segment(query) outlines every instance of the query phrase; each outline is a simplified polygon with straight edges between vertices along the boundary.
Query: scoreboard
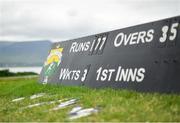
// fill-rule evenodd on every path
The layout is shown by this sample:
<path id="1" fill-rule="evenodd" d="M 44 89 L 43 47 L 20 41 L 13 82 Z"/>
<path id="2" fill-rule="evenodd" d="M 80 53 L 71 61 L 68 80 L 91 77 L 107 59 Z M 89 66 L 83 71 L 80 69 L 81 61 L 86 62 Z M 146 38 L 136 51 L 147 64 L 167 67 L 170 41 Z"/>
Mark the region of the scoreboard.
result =
<path id="1" fill-rule="evenodd" d="M 103 88 L 107 87 L 125 89 L 129 89 L 144 92 L 155 92 L 176 93 L 180 93 L 180 16 L 171 18 L 130 27 L 107 32 L 102 33 L 79 38 L 65 41 L 58 42 L 53 44 L 48 56 L 47 57 L 40 75 L 40 83 L 47 84 L 71 85 L 82 86 L 86 86 L 94 88 Z"/>

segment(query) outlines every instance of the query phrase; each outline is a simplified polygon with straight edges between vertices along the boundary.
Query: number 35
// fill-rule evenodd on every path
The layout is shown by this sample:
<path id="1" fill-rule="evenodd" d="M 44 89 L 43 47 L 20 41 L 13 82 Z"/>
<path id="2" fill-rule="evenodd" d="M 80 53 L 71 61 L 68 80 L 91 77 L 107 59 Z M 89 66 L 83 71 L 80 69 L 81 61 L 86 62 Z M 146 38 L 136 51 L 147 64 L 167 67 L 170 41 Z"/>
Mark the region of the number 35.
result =
<path id="1" fill-rule="evenodd" d="M 175 39 L 177 35 L 177 28 L 179 24 L 180 23 L 173 23 L 171 26 L 169 40 L 171 41 L 175 40 Z M 166 25 L 162 27 L 162 38 L 161 36 L 159 40 L 162 44 L 163 43 L 167 40 L 167 33 L 169 29 L 170 28 Z"/>

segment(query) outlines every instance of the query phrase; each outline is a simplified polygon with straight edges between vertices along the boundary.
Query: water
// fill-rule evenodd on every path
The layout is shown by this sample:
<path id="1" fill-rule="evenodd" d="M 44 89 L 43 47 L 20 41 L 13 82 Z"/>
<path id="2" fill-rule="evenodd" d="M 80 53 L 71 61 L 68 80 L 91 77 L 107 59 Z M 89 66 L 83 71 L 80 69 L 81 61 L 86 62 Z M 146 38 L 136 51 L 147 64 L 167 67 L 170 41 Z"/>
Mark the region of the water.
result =
<path id="1" fill-rule="evenodd" d="M 14 73 L 19 72 L 34 72 L 40 74 L 42 67 L 38 67 L 40 66 L 36 67 L 0 67 L 0 70 L 7 69 L 9 69 L 10 72 L 16 72 Z"/>

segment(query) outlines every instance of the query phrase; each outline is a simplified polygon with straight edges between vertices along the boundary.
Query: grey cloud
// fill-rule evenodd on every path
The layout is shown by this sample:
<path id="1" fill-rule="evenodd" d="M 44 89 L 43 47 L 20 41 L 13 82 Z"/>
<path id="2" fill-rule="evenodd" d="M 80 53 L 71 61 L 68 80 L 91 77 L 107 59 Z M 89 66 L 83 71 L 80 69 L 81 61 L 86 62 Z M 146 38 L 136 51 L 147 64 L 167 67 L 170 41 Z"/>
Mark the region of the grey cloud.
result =
<path id="1" fill-rule="evenodd" d="M 77 16 L 78 15 L 78 11 L 77 10 L 72 8 L 73 9 L 69 9 L 67 12 L 68 15 L 71 16 Z"/>
<path id="2" fill-rule="evenodd" d="M 55 40 L 53 39 L 62 40 L 69 39 L 102 32 L 120 28 L 138 24 L 177 15 L 180 14 L 180 1 L 176 0 L 146 0 L 148 1 L 140 0 L 129 0 L 125 1 L 119 0 L 103 0 L 97 1 L 93 0 L 84 2 L 83 0 L 77 0 L 74 2 L 67 0 L 56 1 L 54 2 L 50 0 L 45 0 L 45 2 L 40 0 L 34 0 L 25 2 L 21 0 L 7 0 L 9 2 L 5 2 L 6 0 L 0 0 L 0 27 L 1 34 L 0 35 L 0 41 L 4 35 L 8 41 L 8 37 L 16 37 L 12 40 L 25 40 L 17 37 L 24 37 L 27 39 L 40 39 L 38 38 L 46 39 Z"/>
<path id="3" fill-rule="evenodd" d="M 48 28 L 50 27 L 48 26 L 36 25 L 36 27 L 34 23 L 32 23 L 28 24 L 23 21 L 22 22 L 20 21 L 9 23 L 8 26 L 4 27 L 3 31 L 3 35 L 5 36 L 12 35 L 19 35 L 19 36 L 23 35 L 29 37 L 35 37 L 40 38 L 38 37 L 43 37 L 43 39 L 50 39 L 48 38 L 56 39 L 60 39 L 58 40 L 65 39 L 69 39 L 75 37 L 77 37 L 85 35 L 92 34 L 93 32 L 97 32 L 95 27 L 94 27 L 92 22 L 90 23 L 87 21 L 85 19 L 83 23 L 82 21 L 78 23 L 75 25 L 68 24 L 72 26 L 62 28 L 62 27 L 57 25 L 57 27 Z"/>

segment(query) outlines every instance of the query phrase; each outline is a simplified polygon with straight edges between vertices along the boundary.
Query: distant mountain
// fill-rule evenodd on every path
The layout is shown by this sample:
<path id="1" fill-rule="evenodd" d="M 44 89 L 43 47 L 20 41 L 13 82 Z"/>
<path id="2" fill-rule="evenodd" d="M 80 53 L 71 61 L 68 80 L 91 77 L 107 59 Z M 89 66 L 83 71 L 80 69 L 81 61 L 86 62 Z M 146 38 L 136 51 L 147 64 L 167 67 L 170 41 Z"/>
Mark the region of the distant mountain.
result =
<path id="1" fill-rule="evenodd" d="M 0 41 L 0 67 L 8 66 L 42 66 L 48 54 L 48 52 L 50 49 L 52 43 L 49 41 L 38 41 L 20 42 L 12 42 Z"/>

